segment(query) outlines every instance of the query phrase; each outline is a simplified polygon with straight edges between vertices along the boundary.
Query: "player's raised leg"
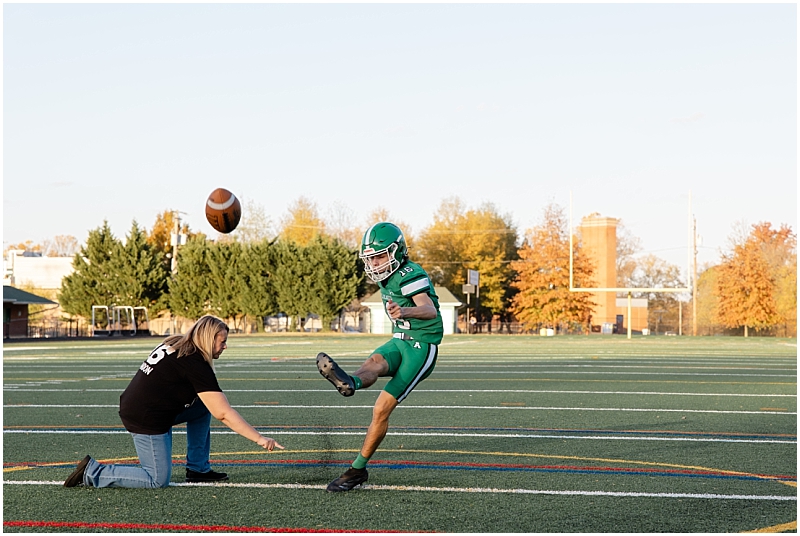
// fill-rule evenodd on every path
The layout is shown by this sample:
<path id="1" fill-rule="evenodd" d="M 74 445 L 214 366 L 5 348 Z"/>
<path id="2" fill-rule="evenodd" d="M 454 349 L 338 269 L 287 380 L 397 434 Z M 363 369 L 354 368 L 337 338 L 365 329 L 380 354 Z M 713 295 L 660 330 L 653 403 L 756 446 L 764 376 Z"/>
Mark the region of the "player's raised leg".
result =
<path id="1" fill-rule="evenodd" d="M 352 396 L 355 392 L 356 388 L 354 379 L 348 375 L 324 352 L 320 352 L 317 357 L 316 361 L 319 373 L 335 386 L 339 393 L 346 397 Z"/>
<path id="2" fill-rule="evenodd" d="M 332 358 L 323 352 L 320 352 L 317 357 L 317 366 L 320 374 L 331 382 L 343 396 L 352 396 L 356 390 L 369 387 L 375 383 L 378 378 L 387 374 L 389 367 L 385 359 L 379 354 L 374 354 L 362 364 L 360 368 L 352 375 L 349 375 L 335 363 Z"/>

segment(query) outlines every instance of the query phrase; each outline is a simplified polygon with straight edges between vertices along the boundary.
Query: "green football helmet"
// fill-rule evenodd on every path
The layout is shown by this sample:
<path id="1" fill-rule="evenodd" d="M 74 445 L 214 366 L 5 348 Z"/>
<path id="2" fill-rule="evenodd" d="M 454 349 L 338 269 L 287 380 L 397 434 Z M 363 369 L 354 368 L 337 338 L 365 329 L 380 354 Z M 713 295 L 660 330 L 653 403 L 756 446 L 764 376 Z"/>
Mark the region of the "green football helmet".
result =
<path id="1" fill-rule="evenodd" d="M 365 233 L 362 239 L 360 251 L 360 256 L 365 265 L 366 274 L 375 282 L 384 280 L 397 270 L 408 257 L 408 249 L 402 231 L 394 224 L 387 222 L 380 222 L 370 227 Z M 377 265 L 374 259 L 384 255 L 388 256 L 385 261 Z"/>

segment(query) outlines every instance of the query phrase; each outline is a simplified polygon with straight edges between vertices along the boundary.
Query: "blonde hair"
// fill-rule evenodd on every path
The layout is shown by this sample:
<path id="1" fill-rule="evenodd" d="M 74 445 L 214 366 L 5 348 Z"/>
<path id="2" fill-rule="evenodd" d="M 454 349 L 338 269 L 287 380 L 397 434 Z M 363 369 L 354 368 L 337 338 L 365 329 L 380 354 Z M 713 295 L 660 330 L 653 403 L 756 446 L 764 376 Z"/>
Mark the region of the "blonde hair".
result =
<path id="1" fill-rule="evenodd" d="M 175 335 L 165 338 L 163 343 L 172 347 L 178 352 L 178 358 L 198 352 L 200 352 L 206 362 L 214 369 L 213 353 L 216 336 L 222 331 L 229 332 L 228 326 L 220 319 L 211 315 L 202 316 L 184 335 Z"/>

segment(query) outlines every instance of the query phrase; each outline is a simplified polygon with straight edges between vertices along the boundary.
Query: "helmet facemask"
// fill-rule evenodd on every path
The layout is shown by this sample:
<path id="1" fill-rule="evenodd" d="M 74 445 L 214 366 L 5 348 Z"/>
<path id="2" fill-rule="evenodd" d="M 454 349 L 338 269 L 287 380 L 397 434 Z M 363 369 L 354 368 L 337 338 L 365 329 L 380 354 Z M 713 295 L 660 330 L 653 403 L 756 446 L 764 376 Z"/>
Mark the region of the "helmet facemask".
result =
<path id="1" fill-rule="evenodd" d="M 365 272 L 372 281 L 377 282 L 381 281 L 387 278 L 399 268 L 401 262 L 395 257 L 398 247 L 398 243 L 392 243 L 386 248 L 377 251 L 370 248 L 364 248 L 360 255 L 365 267 Z M 383 255 L 387 256 L 384 262 L 377 266 L 373 266 L 373 259 Z"/>

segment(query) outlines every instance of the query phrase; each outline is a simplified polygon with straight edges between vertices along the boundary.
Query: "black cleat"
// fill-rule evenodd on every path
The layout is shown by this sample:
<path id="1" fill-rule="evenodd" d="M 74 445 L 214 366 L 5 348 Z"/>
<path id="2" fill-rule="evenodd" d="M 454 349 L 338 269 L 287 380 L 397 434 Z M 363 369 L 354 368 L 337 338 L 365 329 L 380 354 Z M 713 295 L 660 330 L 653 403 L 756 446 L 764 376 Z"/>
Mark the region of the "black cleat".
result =
<path id="1" fill-rule="evenodd" d="M 362 469 L 355 469 L 352 466 L 338 478 L 331 482 L 327 487 L 326 491 L 331 492 L 343 492 L 348 491 L 359 485 L 360 485 L 367 481 L 368 477 L 368 472 L 366 468 Z"/>
<path id="2" fill-rule="evenodd" d="M 86 468 L 91 458 L 88 454 L 79 463 L 74 471 L 69 476 L 65 481 L 63 485 L 65 487 L 75 487 L 80 485 L 84 485 L 84 480 L 83 480 Z"/>
<path id="3" fill-rule="evenodd" d="M 186 471 L 186 483 L 207 483 L 220 482 L 229 480 L 227 473 L 216 472 L 212 470 L 204 473 L 194 471 L 187 468 Z"/>
<path id="4" fill-rule="evenodd" d="M 344 372 L 327 354 L 320 352 L 317 357 L 316 361 L 320 374 L 333 384 L 342 395 L 346 397 L 352 396 L 355 392 L 355 386 L 351 377 Z"/>

